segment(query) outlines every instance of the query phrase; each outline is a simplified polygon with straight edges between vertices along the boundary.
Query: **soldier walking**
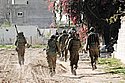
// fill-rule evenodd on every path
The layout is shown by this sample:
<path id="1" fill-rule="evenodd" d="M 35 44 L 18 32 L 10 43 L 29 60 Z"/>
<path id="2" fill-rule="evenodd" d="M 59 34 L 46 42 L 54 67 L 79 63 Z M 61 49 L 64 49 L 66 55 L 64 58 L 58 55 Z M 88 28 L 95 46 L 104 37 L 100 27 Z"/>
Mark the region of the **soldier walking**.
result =
<path id="1" fill-rule="evenodd" d="M 87 39 L 86 49 L 89 50 L 89 55 L 91 59 L 92 70 L 97 69 L 96 62 L 98 60 L 99 52 L 99 38 L 97 33 L 95 33 L 95 31 L 94 27 L 91 27 L 89 31 L 90 32 Z"/>
<path id="2" fill-rule="evenodd" d="M 66 44 L 66 40 L 68 39 L 68 35 L 66 31 L 67 30 L 63 30 L 62 35 L 61 34 L 59 38 L 59 42 L 61 53 L 60 58 L 64 59 L 63 58 L 65 59 L 65 63 L 67 61 L 67 57 Z"/>
<path id="3" fill-rule="evenodd" d="M 81 46 L 81 43 L 79 38 L 77 37 L 76 32 L 72 32 L 72 39 L 71 37 L 68 43 L 67 48 L 69 50 L 70 54 L 70 60 L 69 58 L 70 62 L 71 70 L 72 74 L 76 75 L 76 70 L 78 66 L 79 54 L 79 50 Z"/>
<path id="4" fill-rule="evenodd" d="M 47 60 L 50 71 L 50 76 L 53 76 L 55 73 L 56 64 L 57 56 L 57 52 L 59 52 L 59 48 L 58 43 L 56 39 L 56 36 L 54 35 L 53 34 L 49 40 L 48 39 L 48 44 L 46 52 L 47 56 Z"/>
<path id="5" fill-rule="evenodd" d="M 24 65 L 24 60 L 25 48 L 25 44 L 27 44 L 27 42 L 23 34 L 23 32 L 19 32 L 17 36 L 17 41 L 16 39 L 15 45 L 17 46 L 16 49 L 16 50 L 18 54 L 19 63 L 20 65 Z"/>

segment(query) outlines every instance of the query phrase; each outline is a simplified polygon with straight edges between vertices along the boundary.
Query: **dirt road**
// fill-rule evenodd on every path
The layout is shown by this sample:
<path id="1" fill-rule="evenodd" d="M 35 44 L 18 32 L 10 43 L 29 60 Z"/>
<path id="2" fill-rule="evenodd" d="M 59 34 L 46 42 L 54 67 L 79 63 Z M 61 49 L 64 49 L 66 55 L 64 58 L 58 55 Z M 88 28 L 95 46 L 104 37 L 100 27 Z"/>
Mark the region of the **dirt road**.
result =
<path id="1" fill-rule="evenodd" d="M 77 76 L 72 75 L 70 72 L 70 70 L 69 61 L 65 62 L 58 60 L 57 61 L 56 75 L 54 77 L 50 77 L 49 74 L 48 66 L 46 59 L 45 50 L 43 53 L 43 50 L 39 48 L 34 48 L 36 49 L 28 48 L 30 49 L 26 49 L 25 58 L 25 65 L 21 66 L 18 63 L 18 59 L 16 51 L 14 49 L 6 50 L 4 49 L 3 51 L 1 48 L 0 53 L 0 83 L 125 83 L 125 79 L 124 81 L 121 76 L 112 74 L 108 74 L 102 71 L 103 67 L 100 66 L 99 65 L 97 70 L 92 71 L 89 61 L 83 61 L 80 59 L 78 66 L 77 72 Z"/>

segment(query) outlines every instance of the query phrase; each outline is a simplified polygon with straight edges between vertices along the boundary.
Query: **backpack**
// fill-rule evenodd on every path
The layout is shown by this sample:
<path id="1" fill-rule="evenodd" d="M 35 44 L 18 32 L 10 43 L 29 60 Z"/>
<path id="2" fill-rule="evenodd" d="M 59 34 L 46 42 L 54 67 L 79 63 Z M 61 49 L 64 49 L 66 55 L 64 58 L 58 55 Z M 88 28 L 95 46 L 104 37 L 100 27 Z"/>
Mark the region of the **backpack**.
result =
<path id="1" fill-rule="evenodd" d="M 59 39 L 59 43 L 62 43 L 60 44 L 65 45 L 66 40 L 68 39 L 68 35 L 66 34 L 62 34 L 64 35 L 61 35 Z"/>
<path id="2" fill-rule="evenodd" d="M 21 36 L 20 35 L 17 39 L 18 46 L 25 46 L 26 42 L 26 41 L 25 37 Z"/>
<path id="3" fill-rule="evenodd" d="M 50 55 L 56 55 L 57 50 L 57 46 L 56 42 L 58 42 L 54 39 L 50 39 L 49 41 L 48 39 L 48 45 L 47 54 Z"/>
<path id="4" fill-rule="evenodd" d="M 98 37 L 99 36 L 95 33 L 92 33 L 89 35 L 88 42 L 88 43 L 90 47 L 94 47 L 98 45 L 98 40 L 99 42 Z"/>
<path id="5" fill-rule="evenodd" d="M 71 51 L 76 51 L 74 50 L 78 51 L 80 49 L 81 45 L 81 43 L 79 39 L 71 38 L 69 41 L 68 46 L 69 46 L 71 46 L 67 48 Z M 70 45 L 70 44 L 71 44 L 72 45 Z"/>

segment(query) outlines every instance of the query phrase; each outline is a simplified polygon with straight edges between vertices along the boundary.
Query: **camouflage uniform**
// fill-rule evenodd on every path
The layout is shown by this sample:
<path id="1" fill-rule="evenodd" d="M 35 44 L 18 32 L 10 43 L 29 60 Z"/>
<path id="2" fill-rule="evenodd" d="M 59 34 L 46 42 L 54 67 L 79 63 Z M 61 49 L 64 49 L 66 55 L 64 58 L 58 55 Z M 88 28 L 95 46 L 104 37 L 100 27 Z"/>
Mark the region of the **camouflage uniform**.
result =
<path id="1" fill-rule="evenodd" d="M 21 33 L 18 33 L 17 39 L 15 43 L 16 47 L 17 45 L 16 50 L 18 53 L 19 64 L 22 65 L 23 64 L 24 66 L 24 57 L 25 49 L 25 45 L 27 42 L 23 34 L 23 32 L 19 32 Z"/>
<path id="2" fill-rule="evenodd" d="M 80 39 L 77 38 L 75 34 L 74 34 L 72 38 L 69 40 L 68 45 L 67 47 L 70 53 L 70 57 L 69 61 L 70 60 L 71 71 L 75 76 L 76 74 L 75 69 L 76 71 L 77 67 L 77 66 L 79 58 L 79 50 L 81 46 L 81 44 Z"/>
<path id="3" fill-rule="evenodd" d="M 50 74 L 53 75 L 55 72 L 56 65 L 57 53 L 59 50 L 58 41 L 57 43 L 56 36 L 54 35 L 52 35 L 50 39 L 48 41 L 47 52 L 46 50 L 48 64 L 50 70 Z"/>
<path id="4" fill-rule="evenodd" d="M 61 53 L 60 57 L 62 58 L 65 57 L 65 62 L 67 60 L 67 56 L 66 43 L 67 38 L 68 40 L 68 35 L 65 30 L 64 30 L 62 35 L 60 35 L 59 40 L 59 42 Z"/>
<path id="5" fill-rule="evenodd" d="M 86 49 L 89 49 L 89 55 L 91 59 L 91 63 L 92 67 L 93 70 L 98 68 L 96 66 L 96 61 L 98 60 L 99 52 L 99 38 L 97 33 L 94 33 L 94 29 L 92 26 L 90 29 L 90 34 L 88 35 L 87 42 Z"/>

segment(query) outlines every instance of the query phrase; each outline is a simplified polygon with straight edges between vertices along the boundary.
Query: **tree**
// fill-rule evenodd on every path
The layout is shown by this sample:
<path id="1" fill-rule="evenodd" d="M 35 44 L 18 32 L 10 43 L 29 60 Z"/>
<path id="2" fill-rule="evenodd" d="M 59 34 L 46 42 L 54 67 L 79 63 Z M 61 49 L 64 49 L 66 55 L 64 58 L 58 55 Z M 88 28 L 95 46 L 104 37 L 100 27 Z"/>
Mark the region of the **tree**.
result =
<path id="1" fill-rule="evenodd" d="M 118 38 L 118 31 L 120 27 L 120 16 L 122 15 L 122 11 L 125 9 L 124 4 L 125 2 L 120 0 L 85 0 L 84 3 L 84 11 L 83 9 L 84 13 L 84 14 L 86 18 L 84 19 L 88 22 L 89 26 L 93 26 L 96 27 L 97 32 L 101 33 L 102 34 L 103 34 L 106 46 L 107 44 L 107 47 L 110 43 L 111 38 L 114 38 L 112 39 L 117 40 Z M 115 31 L 115 34 L 111 32 Z"/>
<path id="2" fill-rule="evenodd" d="M 75 25 L 86 22 L 88 25 L 88 27 L 91 27 L 92 26 L 96 28 L 96 31 L 104 36 L 105 44 L 108 46 L 110 43 L 111 38 L 114 38 L 112 39 L 117 40 L 118 38 L 118 33 L 120 26 L 120 16 L 124 15 L 123 14 L 123 12 L 125 8 L 125 1 L 123 0 L 59 0 L 61 1 L 63 5 L 62 11 L 63 13 L 61 14 L 66 14 L 70 17 L 69 18 L 73 23 Z M 115 33 L 111 33 L 114 31 L 115 31 Z"/>

